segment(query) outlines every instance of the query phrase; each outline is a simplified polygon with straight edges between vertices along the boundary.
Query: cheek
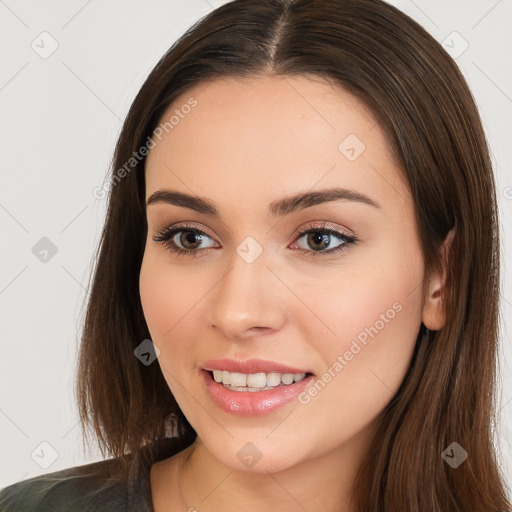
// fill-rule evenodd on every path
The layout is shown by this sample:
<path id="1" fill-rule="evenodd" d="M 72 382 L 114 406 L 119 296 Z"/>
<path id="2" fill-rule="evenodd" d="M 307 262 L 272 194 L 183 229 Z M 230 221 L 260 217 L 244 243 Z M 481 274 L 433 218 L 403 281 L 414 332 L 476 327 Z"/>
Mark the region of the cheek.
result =
<path id="1" fill-rule="evenodd" d="M 373 425 L 396 393 L 402 383 L 410 363 L 420 322 L 419 307 L 419 298 L 399 292 L 394 282 L 382 287 L 378 294 L 374 288 L 361 289 L 344 301 L 340 300 L 335 308 L 339 313 L 340 322 L 336 326 L 336 336 L 327 344 L 325 339 L 316 344 L 325 364 L 324 371 L 318 375 L 314 384 L 299 398 L 304 407 L 304 414 L 307 418 L 314 414 L 317 420 L 316 432 L 311 432 L 311 436 L 318 439 L 318 450 L 328 452 L 334 439 L 340 439 L 340 431 L 345 439 L 349 439 Z"/>
<path id="2" fill-rule="evenodd" d="M 139 279 L 139 288 L 142 306 L 147 325 L 152 337 L 153 342 L 158 343 L 165 330 L 167 322 L 164 312 L 166 310 L 168 318 L 169 311 L 173 311 L 172 307 L 175 300 L 175 294 L 169 293 L 165 293 L 166 286 L 158 267 L 152 260 L 151 255 L 146 252 L 143 259 Z"/>
<path id="3" fill-rule="evenodd" d="M 199 282 L 194 281 L 194 276 L 190 274 L 179 273 L 169 268 L 161 256 L 151 251 L 145 253 L 141 268 L 139 280 L 140 297 L 145 318 L 153 341 L 164 353 L 168 342 L 180 327 L 180 320 L 184 318 L 193 305 L 199 301 L 201 291 L 199 287 Z"/>
<path id="4" fill-rule="evenodd" d="M 326 292 L 314 302 L 310 303 L 312 311 L 318 311 L 330 330 L 321 329 L 325 333 L 319 337 L 317 331 L 310 333 L 309 339 L 314 340 L 323 361 L 327 368 L 331 367 L 342 358 L 343 374 L 350 373 L 355 381 L 360 381 L 362 374 L 366 379 L 370 368 L 379 369 L 391 388 L 397 388 L 403 377 L 408 366 L 421 322 L 421 287 L 411 290 L 406 282 L 390 278 L 384 274 L 363 283 L 360 279 L 352 285 L 345 280 L 336 288 L 334 281 L 331 296 Z M 340 293 L 341 285 L 348 293 Z"/>
<path id="5" fill-rule="evenodd" d="M 378 242 L 362 255 L 357 264 L 353 266 L 349 275 L 344 277 L 332 290 L 332 301 L 324 301 L 330 308 L 330 315 L 343 321 L 335 327 L 345 350 L 350 350 L 353 341 L 357 341 L 368 355 L 377 359 L 385 357 L 389 362 L 390 354 L 403 352 L 406 358 L 411 354 L 421 322 L 423 269 L 423 259 L 413 231 L 413 222 L 401 227 L 401 231 L 388 229 L 389 236 L 380 238 Z M 338 293 L 341 288 L 345 293 Z"/>
<path id="6" fill-rule="evenodd" d="M 152 251 L 147 251 L 144 256 L 139 277 L 139 287 L 142 306 L 146 322 L 150 333 L 151 339 L 160 351 L 157 361 L 170 390 L 184 412 L 193 418 L 194 411 L 189 410 L 187 399 L 187 395 L 180 384 L 186 381 L 188 369 L 192 367 L 191 355 L 186 343 L 180 342 L 176 343 L 172 340 L 182 340 L 191 337 L 193 333 L 186 332 L 190 325 L 191 315 L 195 314 L 192 308 L 197 307 L 200 298 L 199 279 L 188 273 L 178 272 L 170 267 L 161 255 Z"/>
<path id="7" fill-rule="evenodd" d="M 393 257 L 385 258 L 382 251 L 379 259 L 371 258 L 379 264 L 366 264 L 364 273 L 359 270 L 331 283 L 328 290 L 316 305 L 316 310 L 320 310 L 322 303 L 324 316 L 331 319 L 329 325 L 335 333 L 317 344 L 326 365 L 324 373 L 318 376 L 318 394 L 310 399 L 317 401 L 319 410 L 331 411 L 332 425 L 343 425 L 355 431 L 360 427 L 362 421 L 368 422 L 379 414 L 389 402 L 399 388 L 408 369 L 421 323 L 423 263 L 417 252 L 403 249 L 403 254 L 394 253 Z M 340 406 L 333 409 L 333 402 Z"/>
<path id="8" fill-rule="evenodd" d="M 324 300 L 324 304 L 329 305 L 325 315 L 338 321 L 331 321 L 331 327 L 335 333 L 334 337 L 340 341 L 335 350 L 349 350 L 353 341 L 358 341 L 361 346 L 366 347 L 371 344 L 375 345 L 374 350 L 376 355 L 381 351 L 391 349 L 387 342 L 393 341 L 393 346 L 403 346 L 412 343 L 421 321 L 421 287 L 411 284 L 416 281 L 410 281 L 407 277 L 384 272 L 370 273 L 363 279 L 359 279 L 351 285 L 345 281 L 347 294 L 340 294 L 337 287 L 332 295 L 332 300 Z"/>

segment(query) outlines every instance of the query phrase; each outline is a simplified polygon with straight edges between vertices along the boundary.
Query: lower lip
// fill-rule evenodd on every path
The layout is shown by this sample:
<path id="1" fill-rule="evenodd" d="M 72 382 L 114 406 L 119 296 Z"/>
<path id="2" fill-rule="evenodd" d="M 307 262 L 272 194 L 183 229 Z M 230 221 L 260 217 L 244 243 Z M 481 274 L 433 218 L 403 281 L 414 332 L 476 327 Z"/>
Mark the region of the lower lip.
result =
<path id="1" fill-rule="evenodd" d="M 300 381 L 289 385 L 276 387 L 272 389 L 257 392 L 243 391 L 235 391 L 227 389 L 220 383 L 217 383 L 210 372 L 202 370 L 203 376 L 208 394 L 212 400 L 218 407 L 227 412 L 243 416 L 259 416 L 268 414 L 274 411 L 295 399 L 301 393 L 305 390 L 315 375 L 306 377 Z"/>

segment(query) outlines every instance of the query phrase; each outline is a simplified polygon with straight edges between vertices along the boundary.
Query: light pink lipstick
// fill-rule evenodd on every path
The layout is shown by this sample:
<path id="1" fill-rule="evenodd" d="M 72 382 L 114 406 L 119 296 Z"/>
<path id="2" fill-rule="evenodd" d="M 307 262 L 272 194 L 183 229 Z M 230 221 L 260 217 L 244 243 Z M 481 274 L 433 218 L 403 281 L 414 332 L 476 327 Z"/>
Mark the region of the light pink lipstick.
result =
<path id="1" fill-rule="evenodd" d="M 214 403 L 224 411 L 242 416 L 258 416 L 268 414 L 290 402 L 306 389 L 314 376 L 309 369 L 293 367 L 276 362 L 258 359 L 241 360 L 227 359 L 217 359 L 207 361 L 201 365 L 201 369 L 207 392 Z M 258 373 L 306 374 L 306 378 L 288 385 L 282 383 L 271 389 L 256 391 L 239 391 L 227 389 L 223 384 L 214 380 L 213 375 L 213 370 L 221 370 L 233 373 L 253 374 Z"/>

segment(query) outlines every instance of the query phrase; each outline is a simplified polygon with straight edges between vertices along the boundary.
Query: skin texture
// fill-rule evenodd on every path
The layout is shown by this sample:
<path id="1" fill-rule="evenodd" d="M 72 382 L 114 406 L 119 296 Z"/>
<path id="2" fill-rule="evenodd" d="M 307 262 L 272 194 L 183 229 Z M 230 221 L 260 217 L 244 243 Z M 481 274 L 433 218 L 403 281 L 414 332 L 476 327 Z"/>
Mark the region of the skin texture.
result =
<path id="1" fill-rule="evenodd" d="M 199 440 L 184 452 L 154 465 L 150 474 L 155 511 L 188 510 L 191 506 L 200 511 L 297 510 L 352 511 L 349 495 L 359 465 L 376 428 L 381 413 L 400 386 L 408 367 L 422 320 L 429 329 L 439 329 L 445 321 L 439 298 L 444 276 L 430 275 L 426 295 L 422 295 L 424 267 L 416 231 L 412 200 L 385 137 L 369 110 L 352 95 L 315 77 L 260 77 L 239 81 L 224 78 L 192 89 L 173 102 L 164 119 L 193 96 L 198 103 L 149 153 L 146 168 L 146 199 L 158 189 L 171 189 L 213 200 L 221 214 L 219 219 L 180 206 L 158 203 L 147 206 L 148 236 L 140 276 L 140 292 L 145 316 L 153 341 L 161 351 L 158 360 L 171 391 L 198 435 Z M 211 358 L 261 358 L 311 370 L 319 378 L 349 349 L 358 335 L 385 315 L 388 321 L 308 404 L 295 400 L 268 415 L 246 418 L 220 410 L 208 397 L 201 375 L 201 364 Z M 294 194 L 340 186 L 370 196 L 381 208 L 347 200 L 324 203 L 277 218 L 268 214 L 269 203 Z M 196 251 L 205 249 L 200 257 L 178 256 L 152 238 L 163 229 L 185 221 L 208 235 Z M 333 236 L 323 255 L 307 256 L 317 248 L 305 235 L 293 235 L 324 221 L 339 232 L 355 232 L 358 242 L 331 256 L 327 251 L 343 242 Z M 235 250 L 248 235 L 254 238 L 264 250 L 253 263 L 246 263 Z M 356 134 L 366 149 L 352 162 L 339 146 L 349 134 Z M 236 455 L 250 441 L 261 451 L 261 459 L 249 469 Z M 385 312 L 399 307 L 392 319 Z"/>

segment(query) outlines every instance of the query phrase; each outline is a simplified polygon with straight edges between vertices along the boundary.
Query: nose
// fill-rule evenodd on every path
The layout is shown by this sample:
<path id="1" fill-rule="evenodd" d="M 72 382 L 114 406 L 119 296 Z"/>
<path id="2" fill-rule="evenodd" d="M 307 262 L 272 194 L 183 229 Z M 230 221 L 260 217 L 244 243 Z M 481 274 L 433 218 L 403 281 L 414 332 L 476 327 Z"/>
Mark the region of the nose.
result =
<path id="1" fill-rule="evenodd" d="M 236 253 L 232 257 L 229 262 L 229 266 L 223 276 L 208 295 L 209 299 L 207 318 L 208 325 L 217 331 L 222 337 L 236 341 L 272 332 L 280 329 L 284 325 L 286 316 L 283 305 L 283 288 L 279 281 L 267 266 L 264 251 L 254 262 L 248 263 Z"/>

